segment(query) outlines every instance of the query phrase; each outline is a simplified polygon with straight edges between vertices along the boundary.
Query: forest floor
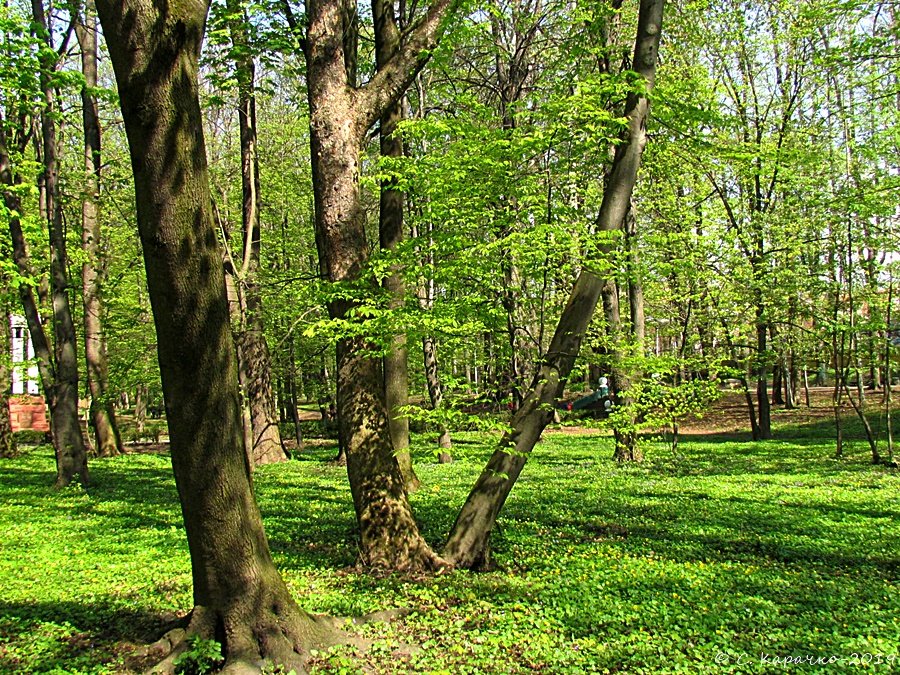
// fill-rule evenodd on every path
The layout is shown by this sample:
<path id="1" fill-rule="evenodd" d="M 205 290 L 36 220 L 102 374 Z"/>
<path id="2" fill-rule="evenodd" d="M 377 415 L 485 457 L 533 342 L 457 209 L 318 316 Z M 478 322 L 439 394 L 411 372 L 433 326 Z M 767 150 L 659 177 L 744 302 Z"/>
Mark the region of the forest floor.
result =
<path id="1" fill-rule="evenodd" d="M 832 660 L 827 672 L 896 672 L 900 665 L 900 472 L 871 464 L 860 427 L 849 414 L 844 458 L 835 460 L 830 408 L 774 412 L 775 441 L 751 443 L 736 409 L 730 420 L 730 394 L 708 418 L 684 427 L 676 452 L 664 439 L 644 438 L 646 461 L 636 466 L 611 462 L 612 444 L 606 432 L 548 433 L 535 450 L 501 516 L 493 542 L 499 570 L 488 573 L 455 572 L 428 578 L 371 577 L 355 569 L 354 517 L 345 470 L 328 462 L 335 450 L 329 443 L 314 443 L 290 462 L 258 469 L 255 484 L 275 558 L 296 597 L 310 611 L 350 617 L 399 606 L 412 611 L 404 619 L 359 627 L 374 646 L 364 654 L 347 648 L 315 655 L 312 671 L 322 673 L 723 673 L 822 672 L 815 659 Z M 92 462 L 92 488 L 52 491 L 53 459 L 49 446 L 38 446 L 0 464 L 0 673 L 131 673 L 142 664 L 140 647 L 191 604 L 191 577 L 176 490 L 166 454 L 144 452 Z M 457 434 L 452 465 L 434 463 L 434 437 L 414 437 L 414 459 L 424 487 L 411 498 L 424 535 L 438 547 L 497 438 L 489 434 Z M 884 446 L 882 423 L 873 410 L 873 422 Z M 805 666 L 785 662 L 788 657 L 813 660 Z"/>

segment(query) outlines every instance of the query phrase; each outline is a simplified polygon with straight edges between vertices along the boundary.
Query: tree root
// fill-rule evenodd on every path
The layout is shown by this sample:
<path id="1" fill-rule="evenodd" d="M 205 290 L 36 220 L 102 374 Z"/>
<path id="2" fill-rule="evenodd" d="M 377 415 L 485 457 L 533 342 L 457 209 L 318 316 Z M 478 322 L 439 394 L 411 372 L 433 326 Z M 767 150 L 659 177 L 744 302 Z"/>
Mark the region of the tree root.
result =
<path id="1" fill-rule="evenodd" d="M 225 661 L 220 671 L 229 675 L 260 675 L 266 666 L 272 664 L 282 666 L 286 672 L 292 670 L 298 675 L 305 675 L 311 649 L 325 648 L 339 644 L 360 645 L 360 640 L 349 634 L 341 627 L 342 623 L 328 617 L 312 615 L 300 610 L 291 600 L 286 603 L 272 599 L 249 610 L 238 601 L 226 610 L 217 612 L 208 607 L 194 606 L 186 626 L 173 628 L 146 649 L 146 656 L 154 660 L 155 664 L 144 672 L 150 675 L 174 675 L 179 657 L 191 648 L 190 639 L 194 637 L 218 641 L 221 645 Z"/>

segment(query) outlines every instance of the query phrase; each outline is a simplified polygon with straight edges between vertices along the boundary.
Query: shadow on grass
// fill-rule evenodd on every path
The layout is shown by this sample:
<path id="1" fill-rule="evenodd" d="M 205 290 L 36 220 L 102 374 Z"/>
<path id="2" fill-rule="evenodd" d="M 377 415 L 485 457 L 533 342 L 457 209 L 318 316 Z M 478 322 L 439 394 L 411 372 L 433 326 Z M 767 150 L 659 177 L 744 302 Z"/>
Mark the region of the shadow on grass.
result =
<path id="1" fill-rule="evenodd" d="M 17 656 L 16 652 L 0 648 L 0 672 L 23 672 L 20 657 L 39 657 L 42 668 L 49 672 L 76 672 L 78 667 L 118 661 L 123 657 L 128 660 L 131 645 L 138 645 L 153 641 L 178 618 L 173 614 L 153 612 L 137 607 L 128 607 L 110 600 L 94 600 L 90 602 L 57 601 L 49 602 L 0 602 L 0 643 L 12 641 L 20 634 L 28 634 L 32 637 L 28 644 L 15 646 L 27 652 Z"/>

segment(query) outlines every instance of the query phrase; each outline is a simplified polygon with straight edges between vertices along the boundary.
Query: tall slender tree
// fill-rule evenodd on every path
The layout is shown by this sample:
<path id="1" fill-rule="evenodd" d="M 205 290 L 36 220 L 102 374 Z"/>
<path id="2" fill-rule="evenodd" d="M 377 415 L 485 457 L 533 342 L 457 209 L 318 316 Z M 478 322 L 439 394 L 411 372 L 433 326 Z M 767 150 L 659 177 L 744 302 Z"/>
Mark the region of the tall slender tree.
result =
<path id="1" fill-rule="evenodd" d="M 409 417 L 400 411 L 409 401 L 408 353 L 405 334 L 394 335 L 383 361 L 385 389 L 385 402 L 388 410 L 390 431 L 395 454 L 409 490 L 417 489 L 420 482 L 414 470 L 409 449 Z M 379 202 L 379 238 L 382 249 L 394 251 L 404 239 L 404 220 L 405 196 L 394 178 L 381 183 Z M 376 67 L 380 69 L 386 66 L 399 48 L 401 35 L 393 0 L 374 0 L 373 7 Z M 379 144 L 381 157 L 395 159 L 403 156 L 403 142 L 396 130 L 404 115 L 403 96 L 387 108 L 379 120 Z M 396 308 L 402 306 L 406 292 L 401 270 L 395 269 L 384 279 L 383 286 L 391 295 L 391 304 Z"/>
<path id="2" fill-rule="evenodd" d="M 82 198 L 82 248 L 84 255 L 82 266 L 82 295 L 84 314 L 84 337 L 87 378 L 91 399 L 90 417 L 95 439 L 95 450 L 99 456 L 113 456 L 122 453 L 122 443 L 108 389 L 109 385 L 107 347 L 102 325 L 103 310 L 102 293 L 103 267 L 101 260 L 101 231 L 99 215 L 101 159 L 101 133 L 96 92 L 98 53 L 97 22 L 92 0 L 87 0 L 75 20 L 74 29 L 80 47 L 82 71 L 84 78 L 81 93 L 84 140 L 84 162 L 85 180 Z"/>
<path id="3" fill-rule="evenodd" d="M 248 17 L 241 0 L 227 0 L 226 5 L 238 91 L 238 116 L 240 139 L 242 197 L 242 250 L 236 265 L 229 267 L 235 277 L 236 303 L 232 303 L 233 319 L 240 370 L 240 379 L 249 410 L 251 446 L 248 450 L 255 465 L 284 461 L 286 457 L 282 444 L 271 374 L 271 357 L 265 335 L 262 299 L 259 276 L 261 251 L 260 190 L 256 108 L 256 69 L 249 31 Z"/>

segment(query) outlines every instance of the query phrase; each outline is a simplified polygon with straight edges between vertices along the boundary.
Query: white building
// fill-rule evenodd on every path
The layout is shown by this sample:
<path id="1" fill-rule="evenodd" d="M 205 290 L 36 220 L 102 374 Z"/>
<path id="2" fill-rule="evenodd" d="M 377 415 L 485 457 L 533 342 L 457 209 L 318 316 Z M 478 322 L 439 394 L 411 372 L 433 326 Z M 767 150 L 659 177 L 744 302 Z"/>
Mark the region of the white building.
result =
<path id="1" fill-rule="evenodd" d="M 27 394 L 36 395 L 40 394 L 38 383 L 39 374 L 37 365 L 33 364 L 34 352 L 25 317 L 13 315 L 11 319 L 11 345 L 13 369 L 12 380 L 12 395 L 18 395 Z M 31 365 L 25 365 L 31 360 Z"/>

